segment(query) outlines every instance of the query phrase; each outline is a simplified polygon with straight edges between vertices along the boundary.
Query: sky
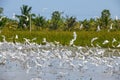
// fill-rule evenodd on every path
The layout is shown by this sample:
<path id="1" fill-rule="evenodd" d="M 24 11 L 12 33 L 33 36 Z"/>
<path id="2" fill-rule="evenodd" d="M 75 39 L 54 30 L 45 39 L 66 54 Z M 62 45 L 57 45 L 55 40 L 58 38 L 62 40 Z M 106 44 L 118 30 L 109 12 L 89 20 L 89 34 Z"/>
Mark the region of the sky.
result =
<path id="1" fill-rule="evenodd" d="M 99 16 L 100 17 L 102 10 L 106 9 L 110 10 L 111 16 L 113 18 L 115 18 L 115 16 L 118 16 L 119 19 L 120 15 L 120 0 L 0 0 L 0 7 L 3 7 L 4 9 L 4 15 L 10 18 L 12 18 L 14 12 L 16 14 L 21 14 L 20 11 L 20 7 L 24 4 L 32 7 L 32 13 L 39 14 L 49 19 L 50 18 L 53 11 L 57 11 L 64 12 L 64 14 L 62 15 L 75 16 L 77 19 L 82 20 L 86 19 L 95 18 L 97 16 Z"/>

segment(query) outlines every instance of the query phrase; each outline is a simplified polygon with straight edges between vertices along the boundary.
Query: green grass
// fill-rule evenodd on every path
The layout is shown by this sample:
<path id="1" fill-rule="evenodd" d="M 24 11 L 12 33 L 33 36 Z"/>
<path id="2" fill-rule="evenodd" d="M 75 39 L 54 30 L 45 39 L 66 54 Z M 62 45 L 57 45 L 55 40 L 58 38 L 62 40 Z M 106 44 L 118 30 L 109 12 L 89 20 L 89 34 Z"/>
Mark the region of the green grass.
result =
<path id="1" fill-rule="evenodd" d="M 12 37 L 16 37 L 14 36 L 17 35 L 19 36 L 19 40 L 18 38 L 17 42 L 24 42 L 24 38 L 23 40 L 24 37 L 27 38 L 31 39 L 35 37 L 38 39 L 34 42 L 37 42 L 39 44 L 42 42 L 43 38 L 46 38 L 48 42 L 51 42 L 58 41 L 63 45 L 69 45 L 70 40 L 73 38 L 73 32 L 71 31 L 72 32 L 68 31 L 44 31 L 46 30 L 42 31 L 31 31 L 33 32 L 25 31 L 14 31 L 6 30 L 2 30 L 2 32 L 0 34 L 0 41 L 2 41 L 2 39 L 1 35 L 5 35 L 6 36 L 6 40 L 9 41 L 13 41 Z M 77 33 L 77 40 L 75 41 L 75 45 L 82 46 L 90 46 L 91 39 L 95 37 L 98 37 L 98 41 L 97 39 L 94 43 L 95 45 L 96 43 L 102 46 L 103 47 L 112 47 L 112 39 L 115 38 L 116 38 L 117 42 L 116 41 L 115 45 L 118 45 L 120 41 L 120 32 L 118 31 L 111 32 L 103 31 L 98 32 L 92 31 L 79 31 L 75 32 Z M 110 43 L 105 45 L 102 45 L 103 41 L 106 40 L 106 39 L 110 41 Z"/>

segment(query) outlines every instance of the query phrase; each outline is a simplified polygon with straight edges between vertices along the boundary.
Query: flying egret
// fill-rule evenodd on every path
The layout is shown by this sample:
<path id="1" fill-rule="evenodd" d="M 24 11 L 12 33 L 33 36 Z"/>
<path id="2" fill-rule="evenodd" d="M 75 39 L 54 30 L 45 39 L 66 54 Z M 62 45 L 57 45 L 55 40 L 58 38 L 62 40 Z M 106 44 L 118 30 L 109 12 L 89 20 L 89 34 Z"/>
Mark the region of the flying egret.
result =
<path id="1" fill-rule="evenodd" d="M 98 37 L 94 37 L 96 38 L 92 38 L 91 42 L 91 46 L 95 46 L 93 44 L 94 41 L 98 39 Z"/>
<path id="2" fill-rule="evenodd" d="M 120 42 L 116 47 L 120 48 Z"/>
<path id="3" fill-rule="evenodd" d="M 30 41 L 34 41 L 38 38 L 34 38 Z"/>
<path id="4" fill-rule="evenodd" d="M 3 19 L 4 18 L 7 16 L 2 16 L 0 19 L 1 22 Z"/>
<path id="5" fill-rule="evenodd" d="M 73 32 L 73 38 L 70 42 L 70 46 L 73 46 L 75 39 L 76 41 L 77 36 L 76 32 Z"/>
<path id="6" fill-rule="evenodd" d="M 91 43 L 92 43 L 99 38 L 97 37 L 93 38 L 92 37 Z"/>
<path id="7" fill-rule="evenodd" d="M 30 39 L 24 38 L 23 39 L 25 40 L 25 44 L 30 44 Z"/>

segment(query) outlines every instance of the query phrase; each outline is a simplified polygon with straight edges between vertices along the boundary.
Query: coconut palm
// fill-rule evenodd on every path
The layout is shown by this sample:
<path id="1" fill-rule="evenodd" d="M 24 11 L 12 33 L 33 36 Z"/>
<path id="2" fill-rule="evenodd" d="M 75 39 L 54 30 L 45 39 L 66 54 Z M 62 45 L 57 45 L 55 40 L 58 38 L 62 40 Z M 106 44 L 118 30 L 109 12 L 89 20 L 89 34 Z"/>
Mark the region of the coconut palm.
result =
<path id="1" fill-rule="evenodd" d="M 32 9 L 33 8 L 28 6 L 28 5 L 22 5 L 24 6 L 20 7 L 21 13 L 21 15 L 16 15 L 16 16 L 19 20 L 18 28 L 19 27 L 26 28 L 24 27 L 28 28 L 29 27 L 30 19 L 31 14 L 30 14 Z"/>

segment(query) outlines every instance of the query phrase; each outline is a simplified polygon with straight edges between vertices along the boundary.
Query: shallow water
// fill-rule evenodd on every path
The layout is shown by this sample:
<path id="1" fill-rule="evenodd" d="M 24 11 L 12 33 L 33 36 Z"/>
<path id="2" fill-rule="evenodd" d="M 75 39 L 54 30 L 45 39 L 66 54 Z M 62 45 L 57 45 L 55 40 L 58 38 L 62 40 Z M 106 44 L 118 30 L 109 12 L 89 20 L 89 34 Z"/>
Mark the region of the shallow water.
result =
<path id="1" fill-rule="evenodd" d="M 49 43 L 45 45 L 40 45 L 33 43 L 28 44 L 24 44 L 18 43 L 16 44 L 5 42 L 1 43 L 0 44 L 0 80 L 120 80 L 120 63 L 119 50 L 111 52 L 112 50 L 111 48 L 110 52 L 106 49 L 93 48 L 83 47 L 73 47 L 67 46 L 55 45 L 51 43 Z M 110 55 L 106 57 L 103 55 L 106 54 L 106 53 Z M 116 52 L 115 54 L 119 55 L 117 56 L 113 56 L 114 52 Z M 100 52 L 101 50 L 101 54 Z"/>

